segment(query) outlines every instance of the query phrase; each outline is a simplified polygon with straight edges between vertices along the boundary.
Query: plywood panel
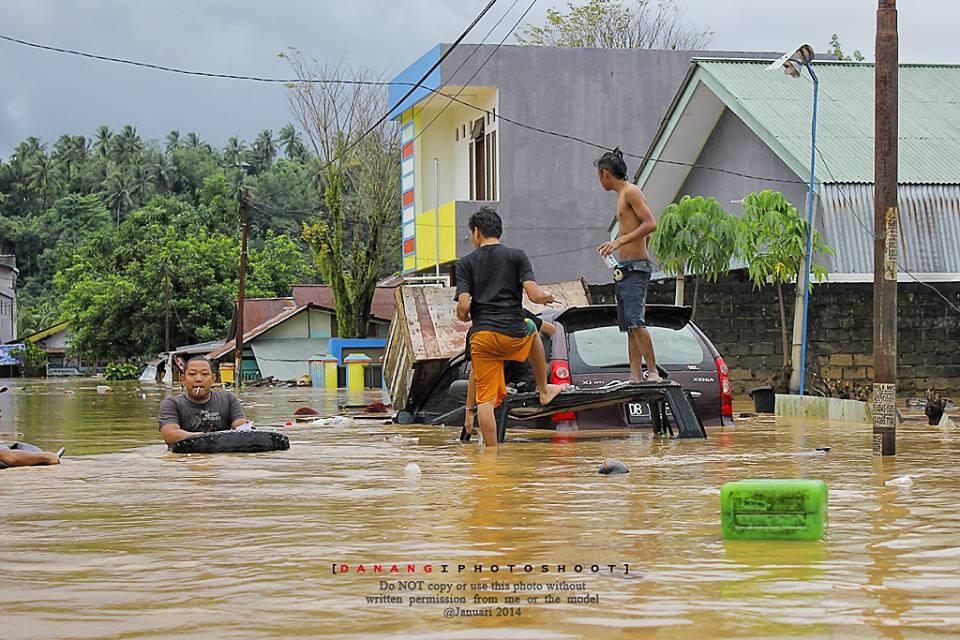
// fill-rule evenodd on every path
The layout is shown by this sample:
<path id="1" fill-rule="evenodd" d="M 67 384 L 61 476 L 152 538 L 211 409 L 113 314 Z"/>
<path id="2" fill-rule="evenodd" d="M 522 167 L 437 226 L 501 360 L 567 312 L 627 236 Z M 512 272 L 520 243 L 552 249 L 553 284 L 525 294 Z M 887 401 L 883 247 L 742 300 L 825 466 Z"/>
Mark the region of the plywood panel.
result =
<path id="1" fill-rule="evenodd" d="M 463 351 L 469 324 L 461 322 L 456 316 L 455 288 L 404 286 L 397 290 L 397 309 L 391 328 L 386 354 L 384 374 L 394 407 L 401 410 L 422 395 L 446 362 Z M 556 296 L 557 301 L 551 309 L 560 310 L 571 307 L 589 305 L 589 296 L 585 283 L 580 280 L 541 286 Z M 524 307 L 535 313 L 541 313 L 546 308 L 532 303 L 524 297 Z"/>

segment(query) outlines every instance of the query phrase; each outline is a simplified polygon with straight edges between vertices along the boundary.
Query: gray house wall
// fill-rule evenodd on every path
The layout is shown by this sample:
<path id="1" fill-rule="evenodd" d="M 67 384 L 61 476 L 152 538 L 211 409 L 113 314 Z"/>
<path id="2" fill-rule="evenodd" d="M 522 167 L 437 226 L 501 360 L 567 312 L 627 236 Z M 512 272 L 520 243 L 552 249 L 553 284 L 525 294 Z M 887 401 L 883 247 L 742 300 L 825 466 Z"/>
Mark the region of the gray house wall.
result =
<path id="1" fill-rule="evenodd" d="M 723 113 L 695 163 L 700 166 L 691 170 L 678 195 L 677 202 L 683 195 L 713 197 L 729 212 L 740 217 L 743 212 L 743 205 L 732 203 L 757 190 L 770 189 L 780 191 L 799 211 L 805 211 L 808 185 L 799 177 L 737 116 L 727 108 Z M 716 167 L 743 174 L 762 177 L 769 180 L 759 180 L 708 169 L 702 167 Z"/>
<path id="2" fill-rule="evenodd" d="M 706 56 L 773 58 L 769 53 L 748 53 L 593 49 L 505 46 L 469 81 L 494 47 L 485 45 L 454 76 L 454 71 L 475 48 L 468 45 L 457 49 L 441 66 L 443 85 L 497 86 L 499 93 L 499 114 L 522 123 L 584 139 L 611 148 L 619 145 L 625 153 L 644 154 L 690 66 L 691 57 Z M 504 220 L 504 244 L 521 248 L 529 254 L 540 282 L 569 280 L 585 276 L 589 282 L 606 282 L 611 276 L 594 250 L 609 237 L 607 230 L 615 210 L 615 196 L 600 189 L 593 162 L 604 149 L 522 128 L 501 119 L 499 123 L 499 201 L 497 208 Z M 470 252 L 465 218 L 458 217 L 458 256 Z M 631 177 L 639 160 L 627 157 L 628 173 Z"/>
<path id="3" fill-rule="evenodd" d="M 16 286 L 17 275 L 16 266 L 16 258 L 12 256 L 0 256 L 0 344 L 12 341 L 17 337 L 17 309 Z"/>

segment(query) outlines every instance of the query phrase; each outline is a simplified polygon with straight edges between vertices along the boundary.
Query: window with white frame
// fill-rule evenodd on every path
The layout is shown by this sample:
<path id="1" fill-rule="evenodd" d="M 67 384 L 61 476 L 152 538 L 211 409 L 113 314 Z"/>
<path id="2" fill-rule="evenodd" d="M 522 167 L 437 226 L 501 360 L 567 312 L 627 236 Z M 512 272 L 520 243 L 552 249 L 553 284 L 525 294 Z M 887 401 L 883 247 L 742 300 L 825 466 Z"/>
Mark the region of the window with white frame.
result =
<path id="1" fill-rule="evenodd" d="M 464 137 L 468 139 L 468 155 L 469 187 L 470 199 L 476 201 L 493 201 L 498 199 L 498 186 L 497 181 L 498 161 L 497 121 L 495 111 L 491 111 L 482 117 L 472 120 L 463 126 Z"/>

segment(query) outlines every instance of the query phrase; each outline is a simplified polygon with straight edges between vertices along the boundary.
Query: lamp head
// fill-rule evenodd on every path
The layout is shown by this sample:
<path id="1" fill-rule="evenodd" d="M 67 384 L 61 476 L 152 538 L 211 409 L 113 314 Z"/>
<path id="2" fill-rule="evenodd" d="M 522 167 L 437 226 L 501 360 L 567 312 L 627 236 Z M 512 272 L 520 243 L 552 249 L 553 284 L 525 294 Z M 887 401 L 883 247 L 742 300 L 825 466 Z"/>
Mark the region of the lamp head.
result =
<path id="1" fill-rule="evenodd" d="M 795 78 L 799 77 L 801 72 L 801 66 L 810 62 L 814 59 L 815 55 L 812 45 L 804 43 L 795 49 L 787 52 L 766 68 L 770 70 L 782 69 L 788 75 Z"/>

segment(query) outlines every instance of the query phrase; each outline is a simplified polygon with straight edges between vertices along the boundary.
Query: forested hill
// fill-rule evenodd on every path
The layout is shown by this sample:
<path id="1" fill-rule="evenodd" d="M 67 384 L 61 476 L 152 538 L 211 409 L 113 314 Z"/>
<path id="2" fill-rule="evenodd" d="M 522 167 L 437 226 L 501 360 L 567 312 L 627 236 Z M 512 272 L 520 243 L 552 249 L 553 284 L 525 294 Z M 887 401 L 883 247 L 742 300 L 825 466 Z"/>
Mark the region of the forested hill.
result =
<path id="1" fill-rule="evenodd" d="M 43 328 L 62 318 L 73 321 L 75 348 L 101 358 L 128 358 L 162 350 L 164 307 L 170 311 L 174 345 L 223 337 L 231 318 L 236 292 L 240 241 L 238 203 L 242 184 L 251 193 L 249 296 L 287 296 L 293 283 L 318 281 L 317 266 L 302 236 L 303 223 L 315 218 L 322 204 L 317 177 L 317 158 L 310 153 L 292 125 L 283 127 L 277 136 L 265 129 L 249 144 L 234 136 L 223 149 L 215 149 L 196 134 L 171 131 L 162 142 L 143 140 L 130 124 L 117 131 L 101 125 L 93 137 L 63 135 L 53 144 L 31 137 L 20 143 L 8 159 L 0 159 L 0 254 L 16 254 L 19 270 L 19 335 Z"/>

